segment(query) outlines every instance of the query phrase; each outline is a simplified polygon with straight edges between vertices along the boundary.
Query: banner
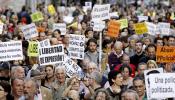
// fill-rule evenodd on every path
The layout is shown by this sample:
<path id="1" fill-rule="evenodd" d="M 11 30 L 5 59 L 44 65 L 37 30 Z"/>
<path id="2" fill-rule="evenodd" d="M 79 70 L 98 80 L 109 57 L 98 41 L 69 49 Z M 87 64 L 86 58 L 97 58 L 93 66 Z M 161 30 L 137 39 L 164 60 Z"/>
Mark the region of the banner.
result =
<path id="1" fill-rule="evenodd" d="M 93 27 L 93 31 L 102 31 L 105 27 L 105 22 L 103 21 L 91 21 L 91 27 Z"/>
<path id="2" fill-rule="evenodd" d="M 111 37 L 118 37 L 120 28 L 120 23 L 115 20 L 110 20 L 108 26 L 108 30 L 107 35 Z"/>
<path id="3" fill-rule="evenodd" d="M 36 27 L 34 23 L 30 24 L 29 24 L 21 27 L 21 29 L 23 33 L 26 40 L 30 39 L 34 37 L 37 37 L 38 35 L 38 33 Z"/>
<path id="4" fill-rule="evenodd" d="M 31 13 L 31 18 L 33 22 L 35 22 L 42 21 L 44 18 L 42 13 L 40 12 L 36 12 L 32 14 Z"/>
<path id="5" fill-rule="evenodd" d="M 64 47 L 61 43 L 60 45 L 57 45 L 48 47 L 44 47 L 39 49 L 39 60 L 41 65 L 48 65 L 57 63 L 65 61 L 64 60 Z"/>
<path id="6" fill-rule="evenodd" d="M 169 35 L 170 33 L 170 23 L 159 22 L 157 26 L 159 33 L 160 34 L 165 35 Z"/>
<path id="7" fill-rule="evenodd" d="M 39 56 L 39 49 L 38 42 L 36 41 L 29 41 L 28 50 L 28 56 L 32 57 L 30 56 L 35 57 Z"/>
<path id="8" fill-rule="evenodd" d="M 0 23 L 0 34 L 2 34 L 3 30 L 3 23 Z"/>
<path id="9" fill-rule="evenodd" d="M 149 22 L 145 22 L 148 30 L 148 34 L 152 35 L 156 35 L 157 33 L 157 26 L 154 24 Z"/>
<path id="10" fill-rule="evenodd" d="M 143 21 L 142 23 L 138 23 L 134 24 L 134 27 L 136 34 L 143 34 L 148 32 L 148 30 L 145 23 Z"/>
<path id="11" fill-rule="evenodd" d="M 150 85 L 151 94 L 151 98 L 160 99 L 171 98 L 175 97 L 174 93 L 175 91 L 175 73 L 162 73 L 158 74 L 153 74 L 149 75 Z"/>
<path id="12" fill-rule="evenodd" d="M 149 78 L 151 77 L 148 77 L 152 74 L 164 73 L 163 72 L 163 68 L 158 68 L 154 69 L 146 70 L 144 71 L 145 83 L 146 88 L 147 98 L 149 100 L 151 100 L 151 94 L 150 83 L 150 79 Z"/>
<path id="13" fill-rule="evenodd" d="M 0 61 L 5 61 L 18 60 L 22 60 L 23 58 L 22 43 L 21 41 L 13 41 L 11 42 L 0 42 Z"/>
<path id="14" fill-rule="evenodd" d="M 69 43 L 69 48 L 68 49 L 69 53 L 69 57 L 75 59 L 84 59 L 84 50 L 85 40 L 85 36 L 83 35 L 78 35 L 70 34 Z"/>
<path id="15" fill-rule="evenodd" d="M 116 21 L 120 23 L 120 29 L 127 28 L 128 26 L 128 20 L 126 19 L 120 19 L 122 20 L 118 20 Z"/>
<path id="16" fill-rule="evenodd" d="M 49 39 L 45 39 L 45 40 L 39 42 L 39 46 L 40 48 L 44 47 L 48 47 L 52 45 L 50 45 L 50 40 Z"/>
<path id="17" fill-rule="evenodd" d="M 175 60 L 175 46 L 158 46 L 156 52 L 156 61 L 162 63 L 173 62 L 174 64 Z"/>
<path id="18" fill-rule="evenodd" d="M 49 5 L 48 7 L 48 11 L 50 15 L 54 15 L 56 13 L 55 9 L 53 5 Z"/>
<path id="19" fill-rule="evenodd" d="M 98 20 L 102 20 L 109 19 L 110 15 L 109 17 L 110 4 L 107 4 L 103 5 L 95 5 L 93 8 L 92 13 L 91 17 L 92 15 L 92 20 L 94 21 Z"/>
<path id="20" fill-rule="evenodd" d="M 66 24 L 64 23 L 56 23 L 54 24 L 53 25 L 53 31 L 57 29 L 59 29 L 61 31 L 61 35 L 65 35 L 66 33 Z"/>

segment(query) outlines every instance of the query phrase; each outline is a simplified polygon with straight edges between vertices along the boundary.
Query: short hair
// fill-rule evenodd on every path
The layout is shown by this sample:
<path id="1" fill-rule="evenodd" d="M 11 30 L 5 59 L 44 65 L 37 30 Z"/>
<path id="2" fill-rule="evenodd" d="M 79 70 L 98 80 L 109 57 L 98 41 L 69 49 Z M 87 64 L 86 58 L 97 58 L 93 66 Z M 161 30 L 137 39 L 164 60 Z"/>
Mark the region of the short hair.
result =
<path id="1" fill-rule="evenodd" d="M 129 89 L 127 89 L 124 93 L 123 91 L 124 97 L 126 97 L 128 92 L 129 94 L 132 93 L 135 98 L 135 100 L 139 100 L 139 97 L 136 91 Z"/>
<path id="2" fill-rule="evenodd" d="M 137 71 L 139 69 L 141 65 L 146 65 L 147 68 L 147 64 L 145 62 L 141 62 L 138 64 L 138 68 Z"/>
<path id="3" fill-rule="evenodd" d="M 106 89 L 102 88 L 103 89 L 98 89 L 95 93 L 93 97 L 93 100 L 95 100 L 99 92 L 105 93 L 105 95 L 106 99 L 104 100 L 111 100 L 110 96 Z"/>
<path id="4" fill-rule="evenodd" d="M 163 38 L 159 37 L 157 37 L 156 39 L 155 37 L 154 43 L 157 43 L 158 40 L 162 40 L 163 42 Z"/>
<path id="5" fill-rule="evenodd" d="M 94 38 L 90 38 L 87 42 L 87 46 L 91 45 L 90 44 L 90 42 L 92 42 L 96 44 L 97 46 L 97 40 Z"/>
<path id="6" fill-rule="evenodd" d="M 90 63 L 87 65 L 88 69 L 90 65 L 91 66 L 98 68 L 96 63 L 92 62 L 88 62 Z"/>
<path id="7" fill-rule="evenodd" d="M 123 64 L 121 65 L 119 71 L 120 69 L 120 72 L 124 71 L 124 70 L 126 67 L 129 71 L 129 77 L 132 73 L 132 70 L 130 66 L 127 64 Z"/>
<path id="8" fill-rule="evenodd" d="M 138 80 L 140 80 L 144 83 L 142 84 L 145 84 L 145 81 L 143 76 L 137 75 L 139 76 L 137 76 L 133 79 L 133 83 Z"/>
<path id="9" fill-rule="evenodd" d="M 122 42 L 120 41 L 116 41 L 114 45 L 114 49 L 115 48 L 119 46 L 123 46 Z"/>
<path id="10" fill-rule="evenodd" d="M 16 78 L 11 78 L 11 86 L 15 85 L 14 84 L 15 79 L 16 80 L 19 80 L 24 81 L 22 79 Z"/>
<path id="11" fill-rule="evenodd" d="M 156 51 L 156 46 L 153 44 L 149 44 L 145 49 L 147 52 L 148 50 L 148 48 L 155 48 Z"/>
<path id="12" fill-rule="evenodd" d="M 58 70 L 63 70 L 66 75 L 66 71 L 65 66 L 59 66 L 55 68 L 55 72 L 56 74 Z"/>
<path id="13" fill-rule="evenodd" d="M 174 38 L 175 40 L 175 37 L 173 35 L 169 35 L 171 36 L 168 36 L 168 41 L 170 38 Z"/>
<path id="14" fill-rule="evenodd" d="M 56 29 L 52 32 L 56 32 L 57 31 L 60 35 L 61 33 L 60 29 Z"/>
<path id="15" fill-rule="evenodd" d="M 109 72 L 108 75 L 108 80 L 111 87 L 114 83 L 112 80 L 112 79 L 116 79 L 117 75 L 121 73 L 120 72 L 115 70 L 113 70 Z"/>

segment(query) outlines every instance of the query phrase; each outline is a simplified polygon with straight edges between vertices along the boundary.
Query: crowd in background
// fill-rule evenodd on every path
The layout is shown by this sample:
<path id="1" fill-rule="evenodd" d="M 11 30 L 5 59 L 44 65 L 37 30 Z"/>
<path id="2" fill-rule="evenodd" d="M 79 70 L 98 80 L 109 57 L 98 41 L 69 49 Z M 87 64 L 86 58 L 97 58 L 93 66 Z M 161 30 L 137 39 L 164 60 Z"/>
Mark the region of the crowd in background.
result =
<path id="1" fill-rule="evenodd" d="M 172 0 L 168 6 L 160 3 L 156 4 L 147 4 L 135 2 L 131 4 L 127 4 L 119 2 L 105 1 L 93 1 L 93 6 L 96 2 L 98 4 L 111 3 L 110 12 L 118 12 L 118 17 L 110 17 L 114 20 L 124 19 L 124 18 L 128 19 L 128 27 L 120 30 L 119 36 L 116 39 L 107 35 L 108 29 L 108 24 L 109 20 L 105 20 L 107 26 L 100 32 L 93 31 L 91 25 L 91 9 L 89 9 L 85 12 L 82 7 L 84 2 L 80 2 L 65 4 L 62 2 L 53 4 L 57 13 L 53 15 L 49 14 L 43 1 L 37 5 L 36 11 L 41 11 L 45 19 L 35 23 L 39 34 L 39 36 L 31 39 L 28 41 L 41 41 L 49 38 L 51 46 L 52 45 L 64 44 L 65 54 L 69 53 L 68 49 L 69 45 L 69 34 L 74 34 L 85 35 L 86 39 L 85 52 L 84 50 L 85 55 L 83 60 L 73 59 L 81 68 L 83 72 L 83 77 L 74 76 L 70 78 L 66 74 L 66 70 L 64 65 L 60 66 L 51 65 L 41 66 L 37 57 L 30 57 L 27 55 L 28 43 L 19 27 L 32 23 L 32 20 L 30 16 L 32 13 L 31 8 L 24 6 L 20 12 L 13 12 L 13 9 L 0 7 L 0 22 L 4 24 L 3 31 L 0 35 L 0 42 L 14 41 L 18 40 L 22 41 L 24 60 L 5 61 L 0 63 L 0 100 L 147 100 L 146 88 L 143 74 L 145 70 L 159 68 L 163 68 L 164 73 L 174 73 L 175 69 L 175 63 L 156 63 L 156 50 L 157 46 L 175 46 L 175 16 L 173 19 L 171 14 L 175 13 L 175 1 Z M 161 34 L 151 35 L 147 33 L 139 35 L 135 33 L 134 24 L 138 22 L 138 16 L 141 15 L 148 16 L 148 22 L 156 23 L 161 22 L 170 23 L 171 30 L 170 35 L 163 35 Z M 61 30 L 56 30 L 52 31 L 52 25 L 55 23 L 66 23 L 68 27 L 65 35 L 61 35 Z M 71 23 L 65 22 L 64 17 L 66 16 L 70 16 L 74 18 Z M 78 27 L 70 26 L 73 22 L 78 22 Z M 102 44 L 99 44 L 99 34 L 102 34 Z M 99 60 L 99 52 L 102 52 L 102 56 L 101 63 Z M 100 45 L 102 46 L 102 51 L 98 50 Z M 31 68 L 37 66 L 36 70 Z M 173 100 L 173 98 L 166 98 L 169 100 Z M 54 0 L 49 3 L 57 2 Z M 61 8 L 60 5 L 65 6 Z"/>

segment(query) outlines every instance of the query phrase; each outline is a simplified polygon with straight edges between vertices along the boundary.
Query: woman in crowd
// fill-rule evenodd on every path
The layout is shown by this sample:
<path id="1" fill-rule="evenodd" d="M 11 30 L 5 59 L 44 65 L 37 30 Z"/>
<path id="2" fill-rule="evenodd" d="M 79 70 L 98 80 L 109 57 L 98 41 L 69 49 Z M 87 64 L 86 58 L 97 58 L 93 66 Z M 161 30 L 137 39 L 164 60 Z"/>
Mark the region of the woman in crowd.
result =
<path id="1" fill-rule="evenodd" d="M 158 68 L 158 67 L 157 63 L 153 60 L 148 60 L 147 65 L 147 69 L 153 69 Z"/>

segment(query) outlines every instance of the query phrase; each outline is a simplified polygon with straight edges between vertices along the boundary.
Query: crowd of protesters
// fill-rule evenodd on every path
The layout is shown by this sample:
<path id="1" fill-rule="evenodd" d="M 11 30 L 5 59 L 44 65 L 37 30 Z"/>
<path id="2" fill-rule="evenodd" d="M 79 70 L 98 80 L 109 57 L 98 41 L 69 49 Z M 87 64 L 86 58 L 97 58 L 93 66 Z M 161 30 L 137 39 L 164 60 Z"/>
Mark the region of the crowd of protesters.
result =
<path id="1" fill-rule="evenodd" d="M 21 26 L 32 23 L 31 14 L 31 9 L 24 7 L 22 8 L 21 12 L 13 12 L 13 9 L 7 8 L 0 8 L 0 22 L 4 24 L 3 32 L 0 35 L 0 41 L 3 42 L 20 40 L 22 41 L 24 60 L 4 61 L 0 63 L 0 100 L 147 100 L 146 88 L 144 80 L 144 71 L 148 69 L 163 68 L 165 73 L 173 73 L 175 70 L 175 63 L 156 63 L 156 46 L 175 46 L 175 17 L 173 20 L 171 16 L 175 11 L 175 2 L 171 2 L 169 6 L 161 4 L 149 5 L 139 4 L 135 3 L 126 5 L 116 4 L 112 4 L 110 8 L 110 12 L 118 12 L 119 17 L 114 17 L 110 19 L 116 20 L 126 18 L 128 19 L 128 27 L 120 30 L 120 35 L 116 38 L 111 37 L 107 35 L 108 29 L 107 24 L 109 20 L 105 20 L 107 26 L 100 32 L 94 31 L 90 24 L 91 22 L 91 8 L 84 12 L 81 4 L 69 4 L 63 11 L 59 9 L 59 5 L 54 5 L 57 13 L 51 16 L 45 9 L 44 3 L 38 4 L 36 10 L 42 12 L 44 16 L 44 20 L 35 23 L 39 34 L 39 36 L 31 39 L 28 41 L 41 41 L 46 39 L 50 40 L 51 45 L 64 44 L 65 54 L 69 53 L 68 49 L 69 45 L 69 34 L 74 34 L 85 35 L 86 39 L 85 52 L 84 50 L 85 55 L 83 60 L 73 59 L 81 68 L 83 72 L 83 77 L 74 76 L 70 78 L 66 74 L 66 70 L 64 65 L 60 66 L 51 65 L 41 66 L 38 57 L 30 57 L 27 55 L 28 43 L 20 29 Z M 140 35 L 136 34 L 133 25 L 138 22 L 138 15 L 148 16 L 148 22 L 156 23 L 161 22 L 170 23 L 171 30 L 170 35 L 155 34 L 154 36 L 147 33 Z M 76 27 L 67 27 L 66 35 L 62 36 L 60 30 L 56 30 L 52 31 L 52 27 L 53 23 L 65 23 L 69 26 L 74 22 L 78 22 L 78 26 Z M 70 16 L 74 18 L 71 23 L 67 23 L 63 20 L 65 16 Z M 102 44 L 99 43 L 99 34 L 102 34 Z M 100 63 L 99 59 L 99 53 L 102 52 L 102 58 Z M 74 7 L 75 11 L 70 11 L 69 7 Z M 102 51 L 99 51 L 99 46 L 102 45 Z M 170 100 L 174 98 L 166 98 L 168 100 Z M 33 69 L 34 65 L 38 67 Z M 84 16 L 81 18 L 78 16 Z"/>

